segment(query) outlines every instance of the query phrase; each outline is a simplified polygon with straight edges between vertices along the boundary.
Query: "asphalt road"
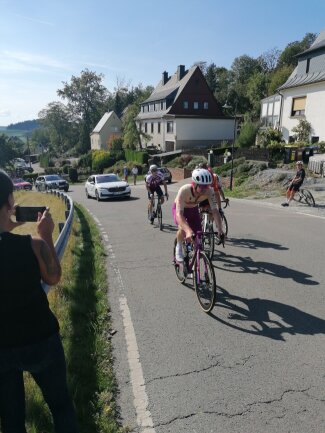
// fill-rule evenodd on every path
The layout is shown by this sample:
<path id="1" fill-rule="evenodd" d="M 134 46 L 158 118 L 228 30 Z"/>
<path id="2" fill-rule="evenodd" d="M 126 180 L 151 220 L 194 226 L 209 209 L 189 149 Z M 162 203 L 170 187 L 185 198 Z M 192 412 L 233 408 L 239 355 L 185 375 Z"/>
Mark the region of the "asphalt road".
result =
<path id="1" fill-rule="evenodd" d="M 307 215 L 293 207 L 284 209 L 277 203 L 233 199 L 226 212 L 229 224 L 229 239 L 224 250 L 218 247 L 214 260 L 218 289 L 217 304 L 209 316 L 200 309 L 192 287 L 182 285 L 177 281 L 172 264 L 172 247 L 175 231 L 171 218 L 171 204 L 179 185 L 173 183 L 170 187 L 170 200 L 164 207 L 165 228 L 163 232 L 146 220 L 146 201 L 143 184 L 132 187 L 132 200 L 99 202 L 86 199 L 83 186 L 72 186 L 69 193 L 73 199 L 83 204 L 95 217 L 99 225 L 107 251 L 107 268 L 110 286 L 108 295 L 116 334 L 112 337 L 122 422 L 140 433 L 320 433 L 324 431 L 325 419 L 325 371 L 324 244 L 325 222 L 322 214 Z"/>

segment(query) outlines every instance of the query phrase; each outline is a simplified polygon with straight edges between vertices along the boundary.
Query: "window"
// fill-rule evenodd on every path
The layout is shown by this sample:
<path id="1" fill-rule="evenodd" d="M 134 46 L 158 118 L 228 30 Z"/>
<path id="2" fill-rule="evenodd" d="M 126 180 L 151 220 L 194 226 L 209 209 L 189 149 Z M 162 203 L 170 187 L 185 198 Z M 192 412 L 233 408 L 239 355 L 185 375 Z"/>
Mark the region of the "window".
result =
<path id="1" fill-rule="evenodd" d="M 157 125 L 158 125 L 158 133 L 161 133 L 161 124 L 159 121 Z"/>
<path id="2" fill-rule="evenodd" d="M 307 58 L 306 67 L 306 73 L 308 74 L 309 73 L 310 65 L 310 58 Z"/>
<path id="3" fill-rule="evenodd" d="M 300 97 L 296 98 L 293 98 L 291 116 L 304 116 L 305 114 L 306 97 Z"/>
<path id="4" fill-rule="evenodd" d="M 151 133 L 155 132 L 154 131 L 154 123 L 151 123 Z"/>
<path id="5" fill-rule="evenodd" d="M 165 102 L 161 101 L 161 110 L 165 109 L 164 108 L 164 103 Z"/>
<path id="6" fill-rule="evenodd" d="M 188 101 L 184 101 L 183 103 L 183 107 L 184 109 L 188 109 L 189 107 Z"/>
<path id="7" fill-rule="evenodd" d="M 171 121 L 167 122 L 167 133 L 173 133 L 173 122 L 169 122 Z"/>
<path id="8" fill-rule="evenodd" d="M 198 102 L 194 102 L 193 104 L 193 108 L 196 109 L 200 108 L 199 107 L 199 103 Z"/>
<path id="9" fill-rule="evenodd" d="M 146 121 L 144 125 L 145 127 L 145 133 L 147 133 L 147 123 Z"/>
<path id="10" fill-rule="evenodd" d="M 209 109 L 208 108 L 208 102 L 204 102 L 204 104 L 203 105 L 205 110 Z"/>

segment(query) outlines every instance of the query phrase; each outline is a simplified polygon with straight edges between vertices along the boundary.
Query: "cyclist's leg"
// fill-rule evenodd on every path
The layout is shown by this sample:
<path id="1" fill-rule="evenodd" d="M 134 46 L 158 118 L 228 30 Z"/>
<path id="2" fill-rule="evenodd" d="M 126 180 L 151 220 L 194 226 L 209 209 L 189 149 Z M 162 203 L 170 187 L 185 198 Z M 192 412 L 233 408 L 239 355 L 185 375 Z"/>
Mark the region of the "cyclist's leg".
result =
<path id="1" fill-rule="evenodd" d="M 149 199 L 148 206 L 148 215 L 150 219 L 152 219 L 153 207 L 154 197 L 154 193 L 150 191 L 150 193 L 148 190 L 148 201 Z M 151 196 L 152 194 L 152 198 Z"/>
<path id="2" fill-rule="evenodd" d="M 164 197 L 163 192 L 160 186 L 157 186 L 156 190 L 155 190 L 157 194 L 157 195 L 159 198 L 162 205 L 164 202 Z"/>

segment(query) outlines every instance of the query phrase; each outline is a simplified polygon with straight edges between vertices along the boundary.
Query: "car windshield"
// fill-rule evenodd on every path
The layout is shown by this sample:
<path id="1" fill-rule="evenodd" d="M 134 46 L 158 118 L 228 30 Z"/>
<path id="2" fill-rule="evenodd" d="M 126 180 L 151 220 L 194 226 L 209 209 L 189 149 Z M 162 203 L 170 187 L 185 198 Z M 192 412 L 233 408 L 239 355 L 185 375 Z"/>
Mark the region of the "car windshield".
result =
<path id="1" fill-rule="evenodd" d="M 120 179 L 117 175 L 113 174 L 108 174 L 110 175 L 97 176 L 97 183 L 102 183 L 113 182 L 120 181 Z"/>
<path id="2" fill-rule="evenodd" d="M 46 181 L 50 181 L 61 180 L 63 179 L 59 177 L 61 176 L 55 175 L 49 175 L 45 177 Z"/>

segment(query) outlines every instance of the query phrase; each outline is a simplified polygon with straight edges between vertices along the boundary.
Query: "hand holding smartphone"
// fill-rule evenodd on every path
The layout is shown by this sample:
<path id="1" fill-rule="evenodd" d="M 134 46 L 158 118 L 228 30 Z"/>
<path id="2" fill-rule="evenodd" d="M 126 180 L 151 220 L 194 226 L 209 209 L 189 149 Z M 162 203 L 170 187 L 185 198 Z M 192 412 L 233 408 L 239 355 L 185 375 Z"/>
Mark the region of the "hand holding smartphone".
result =
<path id="1" fill-rule="evenodd" d="M 43 213 L 46 209 L 46 207 L 44 206 L 28 207 L 18 206 L 16 208 L 16 214 L 15 212 L 17 222 L 37 222 L 38 218 L 38 214 L 39 212 L 43 214 Z"/>

